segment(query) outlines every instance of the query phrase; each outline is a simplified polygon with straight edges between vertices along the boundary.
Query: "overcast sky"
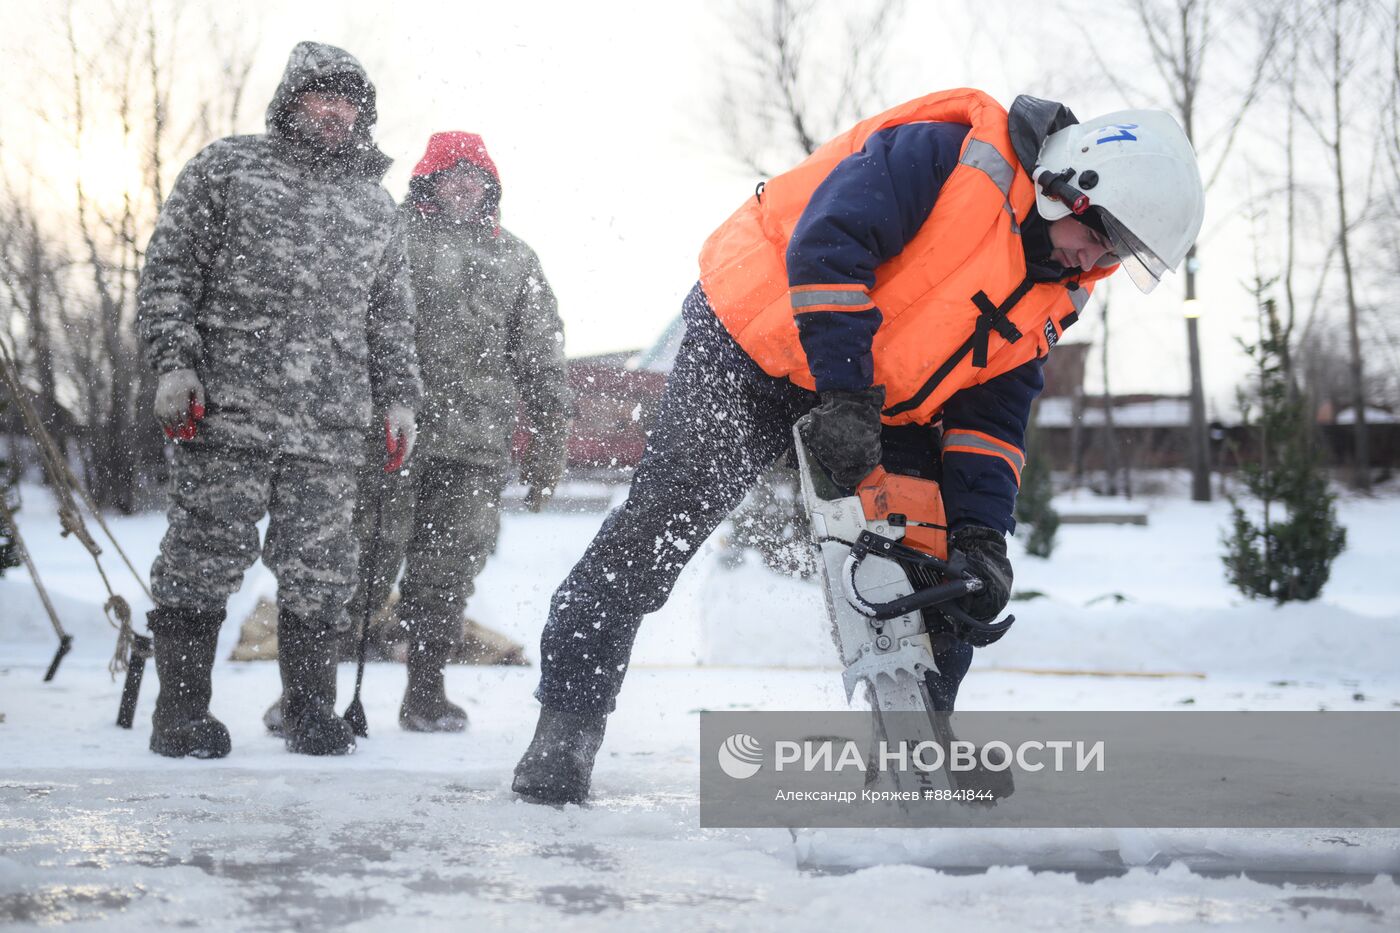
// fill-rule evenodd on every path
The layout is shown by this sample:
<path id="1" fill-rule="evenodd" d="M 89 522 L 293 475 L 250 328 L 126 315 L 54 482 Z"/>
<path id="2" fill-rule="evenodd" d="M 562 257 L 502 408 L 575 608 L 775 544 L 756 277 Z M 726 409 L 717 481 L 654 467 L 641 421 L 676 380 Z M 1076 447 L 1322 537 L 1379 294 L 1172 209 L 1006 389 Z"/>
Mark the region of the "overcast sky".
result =
<path id="1" fill-rule="evenodd" d="M 481 132 L 503 175 L 503 223 L 535 248 L 560 299 L 570 356 L 643 346 L 660 334 L 697 276 L 696 256 L 704 237 L 751 193 L 757 178 L 728 158 L 714 116 L 716 77 L 735 60 L 735 43 L 725 3 L 588 2 L 522 2 L 507 3 L 246 3 L 220 8 L 260 36 L 243 129 L 256 132 L 291 45 L 306 38 L 343 45 L 363 60 L 379 89 L 379 143 L 396 161 L 386 183 L 397 198 L 405 191 L 409 171 L 432 131 L 456 129 Z M 911 2 L 907 26 L 890 51 L 889 102 L 960 84 L 983 88 L 1006 104 L 1021 90 L 1066 100 L 1084 119 L 1126 103 L 1099 77 L 1083 45 L 1065 65 L 1043 35 L 1028 31 L 1027 5 L 989 0 L 977 5 L 977 22 L 965 2 Z M 1215 189 L 1208 206 L 1201 288 L 1208 310 L 1202 323 L 1207 387 L 1213 408 L 1229 406 L 1244 364 L 1235 337 L 1252 335 L 1251 301 L 1239 284 L 1248 274 L 1239 184 Z M 1169 281 L 1143 301 L 1125 278 L 1113 287 L 1115 363 L 1112 374 L 1114 391 L 1186 392 L 1188 380 L 1180 281 Z M 0 47 L 7 63 L 0 106 L 0 133 L 26 126 L 27 87 L 62 48 L 52 26 L 56 11 L 45 4 L 0 0 L 5 28 Z M 1097 300 L 1068 339 L 1098 338 Z M 1117 39 L 1100 33 L 1099 42 L 1112 48 Z M 1098 372 L 1090 371 L 1089 389 L 1097 390 Z"/>

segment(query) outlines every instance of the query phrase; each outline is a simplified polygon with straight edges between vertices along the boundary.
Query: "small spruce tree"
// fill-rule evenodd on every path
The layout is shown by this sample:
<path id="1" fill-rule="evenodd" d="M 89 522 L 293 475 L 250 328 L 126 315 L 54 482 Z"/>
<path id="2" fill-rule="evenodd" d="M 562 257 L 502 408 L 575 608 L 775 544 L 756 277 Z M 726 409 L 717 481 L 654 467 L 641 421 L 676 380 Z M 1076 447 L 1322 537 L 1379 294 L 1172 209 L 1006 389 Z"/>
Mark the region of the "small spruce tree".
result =
<path id="1" fill-rule="evenodd" d="M 1033 415 L 1027 428 L 1026 439 L 1026 463 L 1022 473 L 1020 490 L 1017 497 L 1015 511 L 1017 522 L 1031 527 L 1025 545 L 1027 554 L 1048 559 L 1054 549 L 1061 516 L 1052 506 L 1053 486 L 1050 465 Z"/>
<path id="2" fill-rule="evenodd" d="M 1329 577 L 1332 562 L 1345 548 L 1346 532 L 1337 520 L 1335 503 L 1308 418 L 1306 404 L 1293 379 L 1286 337 L 1281 330 L 1273 301 L 1260 299 L 1260 342 L 1244 346 L 1254 363 L 1257 384 L 1253 392 L 1241 389 L 1240 404 L 1245 424 L 1257 441 L 1258 459 L 1241 465 L 1240 474 L 1248 499 L 1231 494 L 1232 524 L 1224 536 L 1224 562 L 1230 583 L 1251 599 L 1271 599 L 1278 603 L 1312 600 L 1319 596 Z"/>

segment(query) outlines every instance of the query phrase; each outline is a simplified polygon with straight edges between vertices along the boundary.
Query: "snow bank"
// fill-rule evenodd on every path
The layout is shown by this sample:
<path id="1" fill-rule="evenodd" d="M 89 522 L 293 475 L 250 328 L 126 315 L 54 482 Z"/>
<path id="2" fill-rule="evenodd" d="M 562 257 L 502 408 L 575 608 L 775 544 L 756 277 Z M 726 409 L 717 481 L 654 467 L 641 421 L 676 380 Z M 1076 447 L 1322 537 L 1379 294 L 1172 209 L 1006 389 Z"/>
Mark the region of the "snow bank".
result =
<path id="1" fill-rule="evenodd" d="M 1258 676 L 1281 680 L 1395 675 L 1400 646 L 1400 534 L 1400 499 L 1346 500 L 1340 509 L 1350 540 L 1320 601 L 1280 607 L 1244 599 L 1227 585 L 1218 555 L 1228 507 L 1169 499 L 1135 501 L 1151 515 L 1147 526 L 1094 525 L 1061 527 L 1059 547 L 1049 561 L 1026 556 L 1012 543 L 1019 599 L 1011 605 L 1019 620 L 1010 636 L 978 654 L 977 666 Z M 733 666 L 835 669 L 822 596 L 816 583 L 781 576 L 766 569 L 756 555 L 733 568 L 712 538 L 682 574 L 670 603 L 645 621 L 637 642 L 636 666 Z M 602 519 L 601 514 L 506 513 L 497 552 L 481 577 L 470 610 L 477 619 L 526 644 L 533 657 L 553 590 L 579 557 Z M 75 542 L 59 538 L 51 502 L 42 490 L 26 486 L 22 526 L 66 626 L 76 635 L 74 657 L 107 658 L 115 635 L 100 610 L 105 594 L 85 552 Z M 12 570 L 0 582 L 0 649 L 6 657 L 34 659 L 51 655 L 55 639 L 24 571 Z M 112 519 L 112 526 L 140 569 L 149 568 L 164 530 L 164 516 L 152 514 Z M 241 621 L 260 597 L 275 594 L 275 580 L 257 563 L 230 604 L 230 620 Z M 111 578 L 139 615 L 149 607 L 111 554 L 104 560 Z M 225 657 L 238 633 L 232 623 L 223 631 Z M 1095 507 L 1081 497 L 1065 504 L 1080 509 Z"/>

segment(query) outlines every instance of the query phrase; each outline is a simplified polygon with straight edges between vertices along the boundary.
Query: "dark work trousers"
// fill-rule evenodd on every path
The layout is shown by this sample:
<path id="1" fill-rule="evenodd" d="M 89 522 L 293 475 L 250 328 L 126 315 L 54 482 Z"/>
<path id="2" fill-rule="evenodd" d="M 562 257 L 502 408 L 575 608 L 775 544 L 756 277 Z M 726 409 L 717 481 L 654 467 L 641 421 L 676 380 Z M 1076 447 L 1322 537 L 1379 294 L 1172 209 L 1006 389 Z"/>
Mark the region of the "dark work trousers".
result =
<path id="1" fill-rule="evenodd" d="M 609 515 L 584 554 L 554 594 L 541 645 L 541 682 L 534 696 L 553 710 L 611 713 L 622 685 L 641 618 L 665 604 L 683 567 L 765 471 L 790 447 L 793 423 L 816 404 L 816 395 L 784 379 L 769 376 L 741 349 L 715 315 L 698 283 L 682 305 L 686 330 L 642 459 L 634 473 L 627 501 Z M 937 437 L 931 427 L 885 429 L 885 465 L 890 471 L 937 477 Z M 943 674 L 939 683 L 929 680 L 937 702 L 951 708 L 958 682 L 970 664 L 972 649 L 960 641 L 944 639 L 949 643 L 936 659 Z"/>

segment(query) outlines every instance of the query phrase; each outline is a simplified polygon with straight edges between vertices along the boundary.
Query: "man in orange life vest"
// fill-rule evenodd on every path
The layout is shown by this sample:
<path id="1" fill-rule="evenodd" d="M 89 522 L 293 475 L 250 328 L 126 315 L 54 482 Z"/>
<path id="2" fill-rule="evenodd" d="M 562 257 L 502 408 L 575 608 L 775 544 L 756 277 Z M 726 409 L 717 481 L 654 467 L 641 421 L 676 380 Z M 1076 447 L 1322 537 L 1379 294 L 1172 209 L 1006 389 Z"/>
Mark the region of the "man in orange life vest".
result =
<path id="1" fill-rule="evenodd" d="M 1032 401 L 1043 388 L 1042 361 L 1084 306 L 1096 282 L 1123 266 L 1143 292 L 1182 261 L 1200 229 L 1205 201 L 1195 156 L 1180 126 L 1164 111 L 1123 111 L 1082 124 L 1061 104 L 1021 95 L 1008 110 L 980 91 L 961 89 L 927 95 L 862 122 L 764 186 L 707 240 L 700 256 L 701 276 L 682 308 L 687 328 L 656 424 L 624 505 L 613 512 L 555 595 L 542 639 L 539 725 L 515 773 L 514 790 L 528 798 L 553 803 L 585 800 L 607 716 L 616 703 L 641 617 L 663 606 L 683 565 L 756 480 L 788 447 L 795 420 L 811 411 L 803 433 L 809 450 L 841 485 L 853 487 L 875 467 L 941 480 L 953 546 L 985 585 L 963 603 L 973 617 L 992 621 L 1006 606 L 1013 577 L 1006 549 L 1023 459 L 1023 437 Z M 940 639 L 928 691 L 939 706 L 950 711 L 973 649 L 957 639 Z"/>

